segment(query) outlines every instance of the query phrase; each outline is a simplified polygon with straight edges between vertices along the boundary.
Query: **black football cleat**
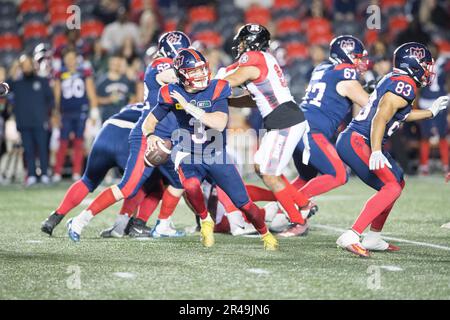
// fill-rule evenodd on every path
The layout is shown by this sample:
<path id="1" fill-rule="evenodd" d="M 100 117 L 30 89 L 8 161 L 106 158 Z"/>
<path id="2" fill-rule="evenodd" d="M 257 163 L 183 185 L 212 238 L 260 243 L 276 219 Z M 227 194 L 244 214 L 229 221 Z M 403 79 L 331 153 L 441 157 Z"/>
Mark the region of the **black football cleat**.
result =
<path id="1" fill-rule="evenodd" d="M 131 237 L 136 238 L 150 238 L 151 236 L 151 231 L 152 229 L 146 226 L 146 222 L 140 219 L 133 219 L 133 221 L 131 225 L 130 226 L 128 235 Z"/>
<path id="2" fill-rule="evenodd" d="M 55 227 L 63 220 L 64 216 L 64 215 L 56 213 L 56 211 L 55 211 L 42 223 L 41 227 L 41 231 L 48 234 L 50 236 L 52 236 L 52 233 Z"/>
<path id="3" fill-rule="evenodd" d="M 126 236 L 130 235 L 129 234 L 130 229 L 133 224 L 135 219 L 134 217 L 130 217 L 130 218 L 127 225 L 124 230 L 124 235 Z"/>

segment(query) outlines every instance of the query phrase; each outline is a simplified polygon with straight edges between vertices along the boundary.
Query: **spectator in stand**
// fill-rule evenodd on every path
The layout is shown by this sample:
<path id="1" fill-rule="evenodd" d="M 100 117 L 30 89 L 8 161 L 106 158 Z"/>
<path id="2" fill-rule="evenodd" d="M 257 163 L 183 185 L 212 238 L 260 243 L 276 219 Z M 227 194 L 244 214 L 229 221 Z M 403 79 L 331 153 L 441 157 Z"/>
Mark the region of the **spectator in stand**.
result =
<path id="1" fill-rule="evenodd" d="M 48 154 L 49 120 L 54 101 L 52 91 L 49 84 L 49 80 L 45 78 L 37 76 L 33 66 L 33 61 L 31 57 L 27 55 L 22 55 L 19 59 L 19 63 L 22 74 L 17 80 L 11 80 L 7 81 L 13 94 L 13 112 L 15 116 L 17 128 L 21 135 L 25 154 L 25 161 L 28 172 L 25 185 L 30 186 L 37 183 L 36 161 L 35 156 L 39 155 L 40 170 L 41 172 L 40 181 L 44 184 L 48 184 L 50 180 L 48 176 Z"/>
<path id="2" fill-rule="evenodd" d="M 57 182 L 61 181 L 63 168 L 68 147 L 69 147 L 69 141 L 73 140 L 72 155 L 72 179 L 75 181 L 81 178 L 84 156 L 84 131 L 90 108 L 89 105 L 98 112 L 94 81 L 92 75 L 91 69 L 86 69 L 77 64 L 77 52 L 69 48 L 63 55 L 64 63 L 63 69 L 55 75 L 54 87 L 55 105 L 55 111 L 61 120 L 60 138 L 59 147 L 56 157 L 56 162 L 54 170 L 53 181 Z"/>
<path id="3" fill-rule="evenodd" d="M 108 63 L 108 72 L 101 78 L 97 82 L 97 86 L 98 104 L 99 104 L 102 122 L 106 121 L 112 115 L 120 111 L 120 109 L 131 101 L 135 101 L 135 84 L 126 77 L 125 72 L 125 60 L 120 54 L 115 54 L 110 57 Z"/>
<path id="4" fill-rule="evenodd" d="M 417 42 L 427 45 L 429 44 L 431 39 L 430 38 L 429 34 L 425 31 L 423 29 L 418 17 L 414 17 L 409 26 L 409 27 L 400 33 L 399 33 L 395 42 L 397 46 L 401 45 L 401 44 L 414 41 Z"/>
<path id="5" fill-rule="evenodd" d="M 157 43 L 160 32 L 161 34 L 159 23 L 156 14 L 150 9 L 146 9 L 142 14 L 139 21 L 140 26 L 141 40 L 141 45 L 144 50 L 148 48 L 151 45 Z"/>
<path id="6" fill-rule="evenodd" d="M 334 3 L 334 11 L 333 9 L 334 16 L 334 20 L 337 21 L 341 21 L 350 22 L 354 20 L 356 11 L 356 4 L 357 6 L 356 0 L 335 0 Z"/>
<path id="7" fill-rule="evenodd" d="M 130 22 L 128 18 L 128 11 L 123 6 L 118 9 L 117 14 L 117 20 L 114 22 L 107 25 L 104 30 L 101 39 L 102 43 L 102 47 L 110 53 L 115 52 L 121 48 L 124 42 L 127 37 L 131 37 L 136 45 L 140 45 L 140 31 L 138 26 L 134 22 Z"/>
<path id="8" fill-rule="evenodd" d="M 93 14 L 106 25 L 112 23 L 116 20 L 117 16 L 117 13 L 122 4 L 120 0 L 102 0 L 97 2 L 97 4 L 94 9 Z"/>
<path id="9" fill-rule="evenodd" d="M 63 66 L 63 60 L 62 56 L 64 52 L 68 50 L 74 50 L 77 54 L 77 61 L 79 65 L 85 64 L 84 68 L 92 68 L 88 60 L 85 60 L 85 57 L 87 57 L 91 54 L 92 50 L 91 46 L 81 38 L 80 30 L 76 29 L 66 29 L 65 33 L 67 38 L 67 43 L 60 46 L 55 50 L 53 60 L 53 64 L 52 66 L 55 72 L 60 71 Z"/>
<path id="10" fill-rule="evenodd" d="M 420 2 L 419 12 L 419 16 L 421 24 L 428 29 L 438 29 L 436 28 L 448 29 L 450 25 L 449 20 L 448 5 L 446 9 L 444 2 L 443 4 L 436 0 L 425 0 Z"/>
<path id="11" fill-rule="evenodd" d="M 125 59 L 125 74 L 130 81 L 135 83 L 135 90 L 136 94 L 134 98 L 138 100 L 130 100 L 130 103 L 133 103 L 142 101 L 144 94 L 144 71 L 143 73 L 144 67 L 142 61 L 137 51 L 136 46 L 133 41 L 129 36 L 125 41 L 120 51 L 120 55 Z"/>
<path id="12" fill-rule="evenodd" d="M 92 64 L 92 68 L 94 71 L 94 76 L 97 80 L 99 78 L 107 72 L 108 68 L 108 57 L 105 50 L 103 48 L 101 44 L 101 40 L 100 39 L 96 39 L 93 44 L 93 52 L 90 58 L 91 64 Z"/>

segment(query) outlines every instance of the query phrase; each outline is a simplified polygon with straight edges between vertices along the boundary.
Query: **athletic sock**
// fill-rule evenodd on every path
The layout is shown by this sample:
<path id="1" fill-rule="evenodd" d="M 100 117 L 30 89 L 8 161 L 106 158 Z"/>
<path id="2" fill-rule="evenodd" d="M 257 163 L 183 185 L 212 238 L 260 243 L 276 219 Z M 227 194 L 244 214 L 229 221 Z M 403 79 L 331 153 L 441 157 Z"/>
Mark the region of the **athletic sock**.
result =
<path id="1" fill-rule="evenodd" d="M 264 220 L 264 215 L 258 207 L 251 201 L 249 201 L 249 202 L 240 208 L 239 209 L 244 213 L 247 218 L 253 225 L 258 232 L 262 235 L 266 234 L 268 231 L 267 227 Z"/>
<path id="2" fill-rule="evenodd" d="M 66 153 L 67 153 L 68 145 L 69 141 L 67 140 L 60 140 L 59 145 L 59 147 L 56 156 L 56 160 L 54 168 L 54 174 L 58 174 L 61 175 L 62 169 L 64 165 Z"/>
<path id="3" fill-rule="evenodd" d="M 328 174 L 324 174 L 326 175 L 321 175 L 314 178 L 309 181 L 305 186 L 301 188 L 301 192 L 307 197 L 310 198 L 327 192 L 342 185 L 345 181 L 340 180 L 335 176 Z"/>
<path id="4" fill-rule="evenodd" d="M 174 212 L 179 202 L 180 198 L 171 194 L 171 193 L 167 187 L 163 194 L 162 198 L 162 202 L 160 212 L 158 218 L 159 219 L 168 219 Z"/>
<path id="5" fill-rule="evenodd" d="M 145 192 L 140 188 L 134 197 L 126 199 L 123 202 L 120 212 L 121 215 L 126 215 L 131 216 L 136 212 L 138 207 L 146 196 Z"/>
<path id="6" fill-rule="evenodd" d="M 270 190 L 253 185 L 245 185 L 246 188 L 250 198 L 253 202 L 264 201 L 276 201 L 276 199 L 274 193 Z"/>
<path id="7" fill-rule="evenodd" d="M 138 213 L 136 217 L 137 218 L 145 222 L 147 222 L 156 209 L 161 199 L 161 195 L 160 191 L 156 192 L 153 192 L 148 194 L 142 201 L 139 206 Z"/>
<path id="8" fill-rule="evenodd" d="M 294 188 L 298 190 L 302 188 L 307 182 L 308 181 L 303 180 L 300 176 L 297 176 L 292 182 L 291 180 L 291 185 L 295 187 Z"/>
<path id="9" fill-rule="evenodd" d="M 122 197 L 118 195 L 117 198 L 114 194 L 113 188 L 116 188 L 120 193 L 120 190 L 116 187 L 118 186 L 113 186 L 106 189 L 99 194 L 93 201 L 89 206 L 87 209 L 91 212 L 93 216 L 97 215 L 97 214 L 115 203 L 120 200 L 121 200 Z"/>
<path id="10" fill-rule="evenodd" d="M 291 222 L 293 223 L 297 223 L 304 224 L 305 222 L 299 211 L 296 206 L 292 196 L 292 191 L 290 187 L 286 186 L 285 188 L 275 193 L 275 196 L 277 200 L 281 205 L 287 213 Z"/>
<path id="11" fill-rule="evenodd" d="M 378 192 L 367 201 L 362 211 L 352 227 L 352 229 L 360 234 L 362 234 L 369 224 L 370 224 L 381 214 L 387 209 L 392 206 L 396 199 L 400 196 L 402 188 L 398 183 L 388 183 L 381 188 Z"/>
<path id="12" fill-rule="evenodd" d="M 427 165 L 428 163 L 430 151 L 430 144 L 428 139 L 424 139 L 420 141 L 420 165 Z"/>
<path id="13" fill-rule="evenodd" d="M 78 138 L 74 140 L 73 145 L 73 174 L 78 174 L 80 175 L 82 171 L 83 162 L 84 158 L 84 141 L 82 138 Z"/>
<path id="14" fill-rule="evenodd" d="M 439 142 L 439 146 L 441 161 L 443 166 L 448 168 L 449 162 L 449 145 L 446 139 L 445 138 L 441 138 Z"/>
<path id="15" fill-rule="evenodd" d="M 297 190 L 289 181 L 284 175 L 281 175 L 281 176 L 290 195 L 298 206 L 301 208 L 305 206 L 309 203 L 309 199 L 308 198 L 301 190 Z"/>
<path id="16" fill-rule="evenodd" d="M 197 215 L 199 215 L 201 219 L 206 219 L 208 213 L 202 191 L 201 187 L 200 182 L 197 178 L 191 177 L 183 180 L 183 186 L 185 190 L 187 198 Z"/>
<path id="17" fill-rule="evenodd" d="M 83 210 L 80 214 L 72 219 L 72 230 L 78 234 L 81 234 L 82 231 L 85 226 L 87 226 L 94 216 L 91 212 L 90 210 Z"/>
<path id="18" fill-rule="evenodd" d="M 371 229 L 378 230 L 376 231 L 380 231 L 382 230 L 387 219 L 396 201 L 395 199 L 394 202 L 385 209 L 380 215 L 375 218 L 371 224 Z M 405 185 L 405 181 L 402 181 L 400 184 L 401 188 L 403 189 Z"/>
<path id="19" fill-rule="evenodd" d="M 72 184 L 66 193 L 62 201 L 56 211 L 59 214 L 65 215 L 71 210 L 75 207 L 79 205 L 83 199 L 85 199 L 89 192 L 89 190 L 85 183 L 81 179 Z"/>

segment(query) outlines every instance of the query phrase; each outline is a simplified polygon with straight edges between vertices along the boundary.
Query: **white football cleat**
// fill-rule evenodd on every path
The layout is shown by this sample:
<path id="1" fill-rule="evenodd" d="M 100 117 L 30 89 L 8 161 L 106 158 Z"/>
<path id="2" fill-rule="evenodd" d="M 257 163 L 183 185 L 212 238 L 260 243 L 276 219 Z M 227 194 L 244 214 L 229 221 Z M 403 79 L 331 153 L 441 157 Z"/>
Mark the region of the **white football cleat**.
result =
<path id="1" fill-rule="evenodd" d="M 249 223 L 245 222 L 244 222 L 242 226 L 241 225 L 238 227 L 231 230 L 231 234 L 234 236 L 238 236 L 245 235 L 253 234 L 257 233 L 257 231 L 253 225 Z"/>
<path id="2" fill-rule="evenodd" d="M 59 174 L 54 174 L 52 177 L 52 182 L 54 183 L 58 183 L 62 181 L 62 176 Z"/>
<path id="3" fill-rule="evenodd" d="M 449 223 L 444 224 L 440 227 L 442 228 L 445 228 L 450 229 L 450 221 Z"/>
<path id="4" fill-rule="evenodd" d="M 154 238 L 173 237 L 182 237 L 187 235 L 184 231 L 180 231 L 176 229 L 173 223 L 170 218 L 166 219 L 158 219 L 156 223 L 154 228 L 150 231 L 150 236 Z"/>
<path id="5" fill-rule="evenodd" d="M 341 248 L 361 257 L 370 257 L 370 254 L 368 250 L 362 245 L 360 241 L 360 237 L 353 231 L 349 230 L 345 232 L 337 239 L 336 244 Z"/>
<path id="6" fill-rule="evenodd" d="M 34 176 L 30 176 L 28 177 L 27 178 L 25 184 L 26 187 L 30 187 L 36 184 L 37 182 L 37 178 Z"/>
<path id="7" fill-rule="evenodd" d="M 361 243 L 363 247 L 370 251 L 399 251 L 400 249 L 399 247 L 394 245 L 390 244 L 381 238 L 381 236 L 379 232 L 375 232 L 369 231 L 364 237 Z"/>

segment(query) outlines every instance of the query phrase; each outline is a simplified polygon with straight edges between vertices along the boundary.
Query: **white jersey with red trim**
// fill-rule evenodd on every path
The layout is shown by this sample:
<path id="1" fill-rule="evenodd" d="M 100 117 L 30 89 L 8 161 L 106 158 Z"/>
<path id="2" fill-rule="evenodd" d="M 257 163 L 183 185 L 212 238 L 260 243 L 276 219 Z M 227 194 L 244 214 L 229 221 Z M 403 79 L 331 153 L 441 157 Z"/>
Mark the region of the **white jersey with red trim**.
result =
<path id="1" fill-rule="evenodd" d="M 256 66 L 260 71 L 260 76 L 256 79 L 245 84 L 246 89 L 251 93 L 263 118 L 270 114 L 273 110 L 283 103 L 294 100 L 288 86 L 282 70 L 277 61 L 270 53 L 259 51 L 250 51 L 243 54 L 235 65 L 229 66 L 236 68 L 239 66 Z"/>

